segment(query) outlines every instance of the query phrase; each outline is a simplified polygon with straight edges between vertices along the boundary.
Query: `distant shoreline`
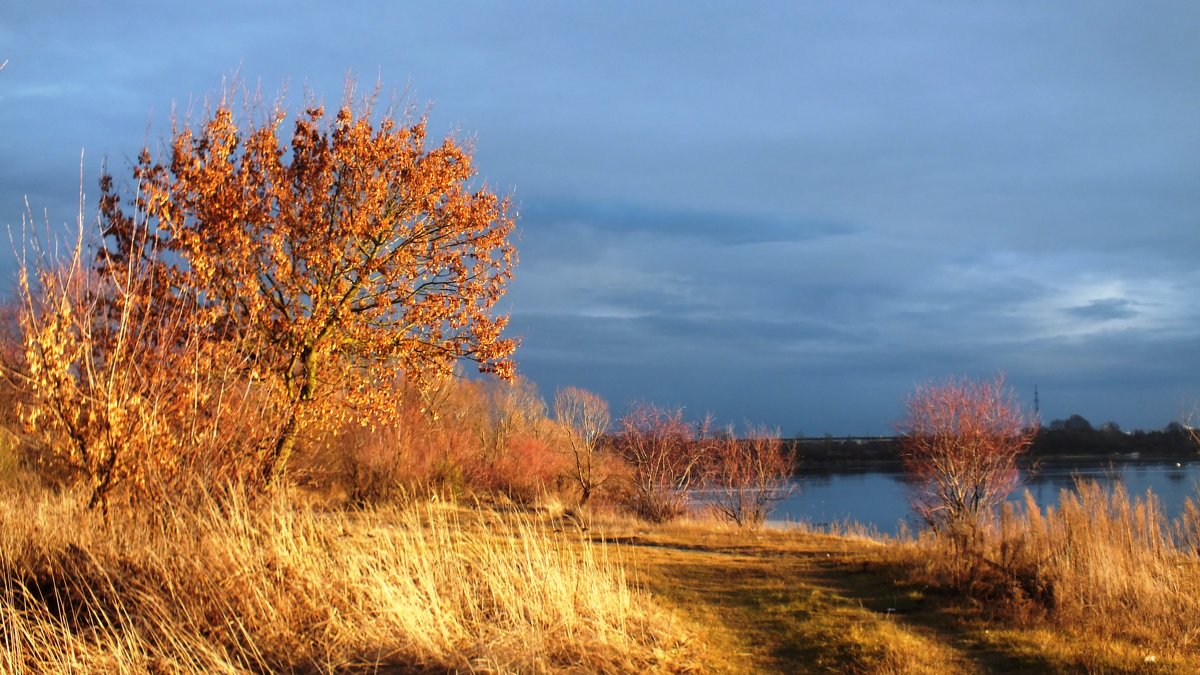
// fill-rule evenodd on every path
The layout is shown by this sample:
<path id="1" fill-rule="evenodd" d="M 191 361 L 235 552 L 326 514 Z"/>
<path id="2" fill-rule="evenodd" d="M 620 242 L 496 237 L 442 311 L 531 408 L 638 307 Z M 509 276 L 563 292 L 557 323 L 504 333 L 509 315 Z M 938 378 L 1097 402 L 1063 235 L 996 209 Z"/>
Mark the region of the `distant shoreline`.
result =
<path id="1" fill-rule="evenodd" d="M 1031 449 L 1020 461 L 1026 467 L 1036 464 L 1109 461 L 1200 461 L 1200 448 L 1184 428 L 1147 432 L 1113 432 L 1109 431 L 1044 429 L 1039 432 Z M 785 447 L 795 451 L 799 474 L 825 473 L 830 471 L 853 472 L 880 470 L 899 470 L 900 463 L 901 436 L 871 436 L 866 437 L 833 437 L 784 439 Z"/>

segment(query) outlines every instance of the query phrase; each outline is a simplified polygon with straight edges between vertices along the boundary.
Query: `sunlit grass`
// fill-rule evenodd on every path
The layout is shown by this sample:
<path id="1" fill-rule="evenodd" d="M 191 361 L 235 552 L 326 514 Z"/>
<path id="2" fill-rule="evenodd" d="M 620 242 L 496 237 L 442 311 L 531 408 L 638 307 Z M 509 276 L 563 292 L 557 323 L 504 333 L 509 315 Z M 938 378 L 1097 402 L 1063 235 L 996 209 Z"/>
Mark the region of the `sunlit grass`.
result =
<path id="1" fill-rule="evenodd" d="M 905 568 L 913 582 L 937 588 L 983 609 L 997 633 L 987 633 L 987 641 L 1028 654 L 1038 654 L 1050 664 L 1123 672 L 1171 668 L 1200 663 L 1200 557 L 1194 543 L 1200 533 L 1200 519 L 1195 505 L 1190 502 L 1179 520 L 1169 521 L 1152 493 L 1132 498 L 1119 487 L 1110 489 L 1083 481 L 1073 490 L 1063 490 L 1057 508 L 1040 509 L 1028 493 L 1020 507 L 1008 509 L 998 524 L 984 529 L 979 541 L 964 548 L 943 536 L 924 535 L 885 549 L 885 558 Z"/>
<path id="2" fill-rule="evenodd" d="M 832 534 L 799 525 L 748 532 L 699 516 L 656 527 L 614 516 L 593 519 L 592 532 L 621 541 L 629 570 L 658 601 L 675 607 L 698 626 L 701 660 L 712 672 L 867 673 L 1104 672 L 1125 673 L 1199 672 L 1200 654 L 1189 627 L 1197 616 L 1180 608 L 1178 595 L 1194 567 L 1180 537 L 1162 537 L 1178 543 L 1156 549 L 1148 512 L 1123 495 L 1086 491 L 1066 513 L 1042 511 L 1043 519 L 1070 518 L 1077 528 L 1069 536 L 1060 526 L 1050 536 L 1062 554 L 1070 541 L 1077 559 L 1094 557 L 1093 571 L 1103 571 L 1106 578 L 1057 572 L 1062 594 L 1087 591 L 1093 611 L 1078 603 L 1079 611 L 1038 606 L 1011 584 L 1012 576 L 991 577 L 991 587 L 954 585 L 948 550 L 928 536 L 880 537 L 851 524 Z M 1017 539 L 1034 537 L 1038 527 L 1015 516 L 1006 521 L 1007 551 L 1018 550 Z M 1148 589 L 1143 603 L 1134 603 L 1115 589 L 1139 587 L 1157 580 L 1166 582 L 1166 588 Z M 1039 553 L 1046 576 L 1056 569 L 1049 548 Z M 1149 562 L 1172 560 L 1176 576 Z M 1183 520 L 1173 525 L 1160 518 L 1159 526 L 1173 530 L 1187 527 Z M 1124 598 L 1120 603 L 1100 604 L 1103 597 Z M 1086 514 L 1091 535 L 1081 531 Z"/>
<path id="3" fill-rule="evenodd" d="M 1001 569 L 974 585 L 954 587 L 945 548 L 934 538 L 887 539 L 853 527 L 831 534 L 795 525 L 747 531 L 704 516 L 654 526 L 616 512 L 462 506 L 427 500 L 361 510 L 299 506 L 297 495 L 203 497 L 143 510 L 113 509 L 110 526 L 75 493 L 8 490 L 0 499 L 0 672 L 407 672 L 412 670 L 510 672 L 770 672 L 943 673 L 1004 672 L 1190 672 L 1199 654 L 1195 637 L 1200 566 L 1189 548 L 1195 522 L 1167 523 L 1150 502 L 1086 486 L 1059 509 L 1010 513 L 985 552 Z M 1054 591 L 1040 600 L 1023 593 L 1017 577 Z"/>
<path id="4" fill-rule="evenodd" d="M 77 495 L 38 495 L 9 495 L 0 501 L 0 672 L 244 672 L 369 670 L 383 666 L 501 672 L 631 672 L 687 668 L 687 632 L 670 613 L 661 610 L 627 583 L 623 566 L 610 547 L 591 542 L 570 531 L 555 532 L 519 514 L 498 515 L 432 504 L 351 512 L 318 512 L 275 500 L 257 505 L 235 495 L 156 515 L 115 510 L 110 527 L 82 507 Z"/>

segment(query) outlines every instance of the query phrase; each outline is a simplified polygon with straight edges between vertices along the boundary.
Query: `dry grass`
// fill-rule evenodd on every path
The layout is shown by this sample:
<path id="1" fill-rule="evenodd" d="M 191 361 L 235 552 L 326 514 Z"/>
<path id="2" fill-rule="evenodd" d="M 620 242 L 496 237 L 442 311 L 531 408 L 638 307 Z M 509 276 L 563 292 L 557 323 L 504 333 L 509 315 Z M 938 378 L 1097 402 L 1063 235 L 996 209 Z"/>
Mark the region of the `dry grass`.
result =
<path id="1" fill-rule="evenodd" d="M 626 553 L 632 569 L 643 575 L 649 589 L 693 618 L 700 625 L 704 664 L 715 673 L 933 673 L 972 672 L 970 659 L 941 635 L 923 625 L 929 616 L 898 616 L 888 608 L 909 608 L 908 590 L 896 587 L 888 574 L 872 565 L 883 545 L 878 542 L 807 532 L 795 528 L 748 531 L 714 519 L 685 519 L 661 526 L 625 530 Z"/>
<path id="2" fill-rule="evenodd" d="M 1110 491 L 1093 483 L 1080 483 L 1075 491 L 1063 491 L 1058 508 L 1039 509 L 1028 494 L 1021 508 L 1007 509 L 999 524 L 985 529 L 977 541 L 964 548 L 943 537 L 928 535 L 888 549 L 889 556 L 904 563 L 921 583 L 965 593 L 1006 623 L 1041 625 L 1059 635 L 1056 642 L 1082 644 L 1093 659 L 1108 654 L 1096 667 L 1126 671 L 1157 665 L 1196 663 L 1200 656 L 1200 558 L 1195 543 L 1200 540 L 1200 511 L 1191 503 L 1181 518 L 1171 523 L 1152 494 L 1132 498 L 1119 487 Z"/>
<path id="3" fill-rule="evenodd" d="M 1194 672 L 1197 575 L 1194 515 L 1169 527 L 1151 502 L 1086 486 L 1053 512 L 1019 510 L 988 535 L 972 585 L 951 587 L 953 560 L 938 540 L 879 541 L 779 527 L 751 532 L 703 516 L 652 526 L 619 512 L 482 510 L 429 501 L 354 511 L 297 506 L 298 494 L 259 498 L 201 496 L 184 507 L 114 511 L 108 528 L 99 513 L 83 508 L 83 493 L 6 492 L 0 505 L 0 672 L 644 672 L 648 671 L 926 673 L 1027 672 Z"/>
<path id="4" fill-rule="evenodd" d="M 569 531 L 556 533 L 520 515 L 504 516 L 434 504 L 350 512 L 317 512 L 275 498 L 259 505 L 237 496 L 198 499 L 195 506 L 150 516 L 121 509 L 113 511 L 110 527 L 82 505 L 80 495 L 9 494 L 0 499 L 0 672 L 318 672 L 347 671 L 622 672 L 683 670 L 689 668 L 687 634 L 678 621 L 629 586 L 612 547 L 592 543 Z"/>

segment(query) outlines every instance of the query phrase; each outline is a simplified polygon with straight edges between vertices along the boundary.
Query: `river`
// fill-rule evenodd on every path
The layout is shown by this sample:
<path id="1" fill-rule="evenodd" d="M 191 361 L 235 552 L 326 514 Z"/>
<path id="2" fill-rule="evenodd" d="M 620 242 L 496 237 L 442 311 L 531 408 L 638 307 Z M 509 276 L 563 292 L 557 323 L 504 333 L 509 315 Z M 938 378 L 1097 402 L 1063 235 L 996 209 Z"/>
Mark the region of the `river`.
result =
<path id="1" fill-rule="evenodd" d="M 903 522 L 913 531 L 923 525 L 910 508 L 908 487 L 898 469 L 872 468 L 863 470 L 801 475 L 795 479 L 795 491 L 777 506 L 771 517 L 772 522 L 802 522 L 824 527 L 832 524 L 857 523 L 882 534 L 895 535 Z M 1158 497 L 1167 516 L 1173 518 L 1181 512 L 1186 498 L 1195 498 L 1200 492 L 1200 460 L 1180 462 L 1122 460 L 1102 463 L 1092 462 L 1073 464 L 1065 462 L 1041 465 L 1033 472 L 1023 472 L 1021 485 L 1011 499 L 1017 499 L 1028 489 L 1041 507 L 1058 504 L 1061 489 L 1072 489 L 1077 479 L 1095 480 L 1109 486 L 1121 483 L 1132 497 L 1151 491 Z"/>

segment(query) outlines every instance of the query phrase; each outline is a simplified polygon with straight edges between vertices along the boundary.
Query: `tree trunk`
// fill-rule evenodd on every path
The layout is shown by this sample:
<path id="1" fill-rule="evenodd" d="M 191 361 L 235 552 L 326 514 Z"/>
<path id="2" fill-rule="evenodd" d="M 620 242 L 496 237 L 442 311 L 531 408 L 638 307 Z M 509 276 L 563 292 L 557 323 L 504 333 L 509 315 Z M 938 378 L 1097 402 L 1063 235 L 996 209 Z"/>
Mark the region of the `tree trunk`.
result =
<path id="1" fill-rule="evenodd" d="M 302 349 L 298 360 L 302 369 L 303 382 L 297 395 L 281 434 L 264 464 L 261 477 L 265 488 L 271 489 L 281 478 L 295 446 L 300 428 L 299 416 L 301 411 L 314 397 L 316 386 L 316 361 L 315 352 L 311 346 L 307 346 Z"/>
<path id="2" fill-rule="evenodd" d="M 282 476 L 284 468 L 294 448 L 298 432 L 298 423 L 296 411 L 292 410 L 280 436 L 276 442 L 263 466 L 261 479 L 265 489 L 272 489 Z"/>

